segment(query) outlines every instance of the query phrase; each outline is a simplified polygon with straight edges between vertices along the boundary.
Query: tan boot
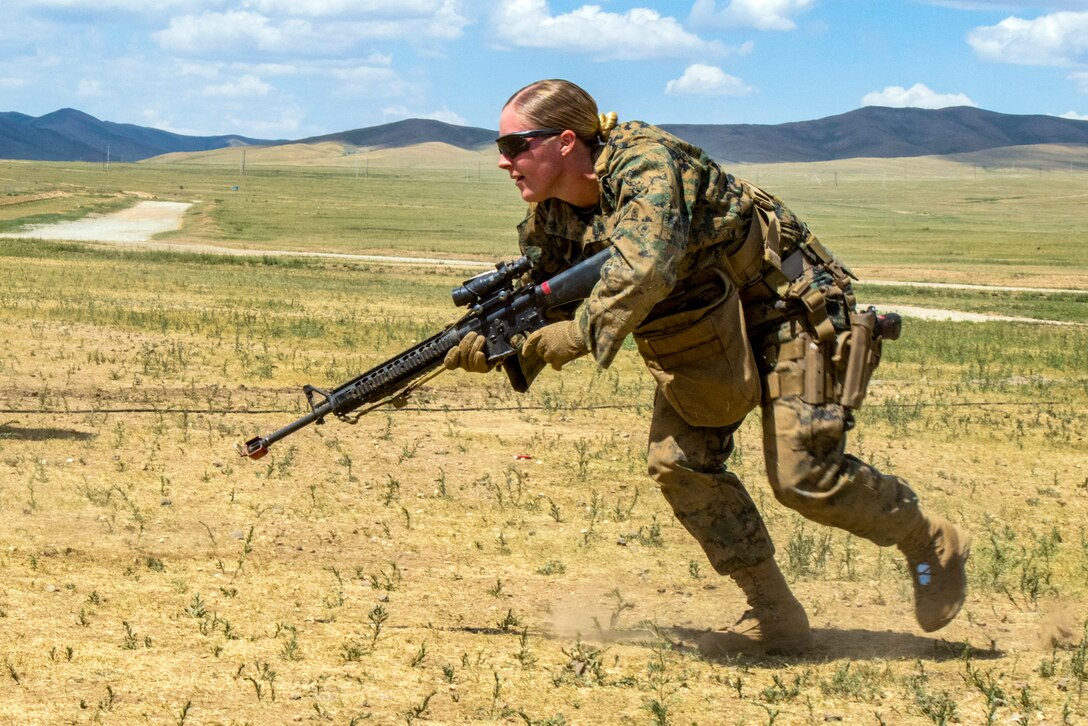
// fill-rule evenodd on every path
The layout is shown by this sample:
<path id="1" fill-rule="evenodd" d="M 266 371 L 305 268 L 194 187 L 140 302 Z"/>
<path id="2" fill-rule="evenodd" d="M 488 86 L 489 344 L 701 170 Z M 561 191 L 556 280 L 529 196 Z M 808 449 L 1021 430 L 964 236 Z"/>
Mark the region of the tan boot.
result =
<path id="1" fill-rule="evenodd" d="M 897 546 L 907 559 L 913 583 L 916 617 L 923 630 L 930 632 L 943 628 L 957 615 L 965 600 L 967 587 L 965 569 L 970 549 L 970 536 L 942 517 L 934 516 L 924 518 L 917 528 Z"/>
<path id="2" fill-rule="evenodd" d="M 745 592 L 750 607 L 732 628 L 708 632 L 698 639 L 698 645 L 703 655 L 718 656 L 744 652 L 754 652 L 772 654 L 786 654 L 802 652 L 811 644 L 811 632 L 804 608 L 792 593 L 774 559 L 769 558 L 760 564 L 734 572 L 730 576 Z"/>

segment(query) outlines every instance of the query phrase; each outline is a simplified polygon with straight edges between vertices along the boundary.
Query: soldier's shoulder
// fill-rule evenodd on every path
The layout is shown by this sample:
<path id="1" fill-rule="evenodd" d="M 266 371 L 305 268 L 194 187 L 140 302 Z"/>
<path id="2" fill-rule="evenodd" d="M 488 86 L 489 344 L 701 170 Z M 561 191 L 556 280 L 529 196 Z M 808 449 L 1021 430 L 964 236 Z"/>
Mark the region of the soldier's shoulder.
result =
<path id="1" fill-rule="evenodd" d="M 609 136 L 609 143 L 618 146 L 629 146 L 648 143 L 658 143 L 669 138 L 669 134 L 658 127 L 640 120 L 632 120 L 618 123 Z"/>

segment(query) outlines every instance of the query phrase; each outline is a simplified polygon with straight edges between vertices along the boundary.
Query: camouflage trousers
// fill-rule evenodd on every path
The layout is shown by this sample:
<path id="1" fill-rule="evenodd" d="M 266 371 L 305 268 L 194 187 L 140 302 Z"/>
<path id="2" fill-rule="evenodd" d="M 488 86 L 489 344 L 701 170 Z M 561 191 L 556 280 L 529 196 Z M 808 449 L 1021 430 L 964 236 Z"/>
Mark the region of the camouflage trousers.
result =
<path id="1" fill-rule="evenodd" d="M 897 544 L 922 518 L 916 495 L 901 478 L 884 473 L 845 452 L 848 410 L 837 403 L 808 404 L 795 392 L 770 400 L 765 394 L 762 407 L 763 446 L 768 478 L 777 500 L 813 522 L 838 527 L 882 546 Z M 725 466 L 734 446 L 734 433 L 741 423 L 725 427 L 696 427 L 687 423 L 657 390 L 649 435 L 648 469 L 677 518 L 702 546 L 715 571 L 724 575 L 762 562 L 776 552 L 760 513 L 741 480 Z M 768 375 L 788 368 L 793 362 L 780 361 L 762 370 L 765 382 Z M 758 352 L 765 341 L 753 341 Z"/>

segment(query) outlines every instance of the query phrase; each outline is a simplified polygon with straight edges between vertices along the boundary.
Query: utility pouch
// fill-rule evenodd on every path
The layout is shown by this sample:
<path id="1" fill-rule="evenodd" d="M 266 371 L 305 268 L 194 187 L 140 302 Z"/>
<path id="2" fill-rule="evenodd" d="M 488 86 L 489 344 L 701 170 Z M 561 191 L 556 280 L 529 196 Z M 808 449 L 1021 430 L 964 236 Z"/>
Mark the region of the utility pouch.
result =
<path id="1" fill-rule="evenodd" d="M 773 200 L 758 188 L 750 187 L 748 192 L 753 196 L 752 219 L 744 244 L 726 260 L 726 270 L 735 286 L 742 291 L 758 283 L 766 281 L 772 288 L 776 289 L 785 285 L 787 281 L 781 273 L 781 260 L 779 256 L 781 241 L 781 225 L 775 211 Z"/>
<path id="2" fill-rule="evenodd" d="M 784 333 L 789 338 L 767 342 L 763 354 L 770 368 L 765 377 L 764 402 L 769 403 L 780 398 L 798 396 L 807 404 L 820 405 L 837 400 L 835 389 L 835 368 L 832 358 L 832 344 L 820 342 L 796 322 L 788 324 L 791 329 Z"/>
<path id="3" fill-rule="evenodd" d="M 709 269 L 706 274 L 715 276 L 719 292 L 709 303 L 703 302 L 695 307 L 684 306 L 678 311 L 658 317 L 635 331 L 634 338 L 640 354 L 667 401 L 693 427 L 720 427 L 730 425 L 740 420 L 758 404 L 760 396 L 760 383 L 755 358 L 748 339 L 738 290 L 724 273 Z"/>
<path id="4" fill-rule="evenodd" d="M 851 328 L 847 340 L 843 341 L 847 348 L 845 355 L 845 368 L 840 402 L 843 406 L 856 409 L 860 407 L 865 397 L 871 376 L 879 364 L 882 351 L 882 339 L 877 332 L 878 317 L 875 308 L 871 307 L 862 311 L 851 311 L 850 316 Z"/>
<path id="5" fill-rule="evenodd" d="M 804 384 L 801 397 L 804 402 L 814 405 L 824 404 L 833 398 L 832 394 L 834 383 L 832 376 L 832 368 L 827 344 L 808 339 L 805 350 L 804 365 Z"/>

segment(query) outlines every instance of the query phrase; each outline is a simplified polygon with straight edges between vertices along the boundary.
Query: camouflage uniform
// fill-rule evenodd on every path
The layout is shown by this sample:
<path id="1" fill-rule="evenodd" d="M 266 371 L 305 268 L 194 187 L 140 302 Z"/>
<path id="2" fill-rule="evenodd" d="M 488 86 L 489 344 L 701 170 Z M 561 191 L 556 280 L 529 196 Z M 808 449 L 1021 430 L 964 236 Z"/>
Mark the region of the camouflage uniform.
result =
<path id="1" fill-rule="evenodd" d="M 726 468 L 736 430 L 748 411 L 761 404 L 768 477 L 778 500 L 814 521 L 839 527 L 884 546 L 897 543 L 921 518 L 916 498 L 906 483 L 844 453 L 845 433 L 853 424 L 849 409 L 860 404 L 870 371 L 879 359 L 879 346 L 868 350 L 863 379 L 844 390 L 851 327 L 859 323 L 848 271 L 823 248 L 805 225 L 777 199 L 722 170 L 698 148 L 641 121 L 619 124 L 596 152 L 595 168 L 600 188 L 600 205 L 585 211 L 554 198 L 531 206 L 519 230 L 521 250 L 535 260 L 533 275 L 537 282 L 611 244 L 620 252 L 607 263 L 591 296 L 571 314 L 599 365 L 607 368 L 630 333 L 658 383 L 648 446 L 648 468 L 677 517 L 702 546 L 715 570 L 724 575 L 761 562 L 775 553 L 764 522 L 740 480 Z M 541 366 L 524 359 L 519 362 L 529 382 Z"/>

